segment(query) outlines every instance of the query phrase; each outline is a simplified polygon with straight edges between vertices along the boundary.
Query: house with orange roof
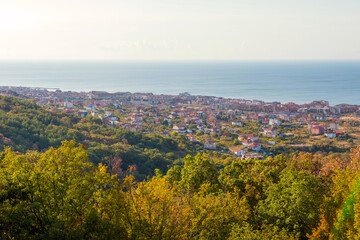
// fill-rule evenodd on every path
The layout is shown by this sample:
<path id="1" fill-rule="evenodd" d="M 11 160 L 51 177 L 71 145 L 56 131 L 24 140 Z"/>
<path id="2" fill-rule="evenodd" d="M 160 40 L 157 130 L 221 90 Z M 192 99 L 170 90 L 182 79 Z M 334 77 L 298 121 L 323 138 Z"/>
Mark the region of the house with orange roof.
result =
<path id="1" fill-rule="evenodd" d="M 259 143 L 252 143 L 248 145 L 249 149 L 253 150 L 257 152 L 259 152 L 261 149 L 262 145 Z"/>
<path id="2" fill-rule="evenodd" d="M 243 157 L 241 156 L 245 155 L 245 151 L 244 147 L 230 147 L 229 150 L 231 152 L 237 156 L 238 157 Z"/>
<path id="3" fill-rule="evenodd" d="M 247 146 L 248 146 L 252 143 L 254 142 L 249 139 L 245 139 L 243 140 L 242 141 L 242 145 Z"/>
<path id="4" fill-rule="evenodd" d="M 272 137 L 275 138 L 277 134 L 275 129 L 271 128 L 265 128 L 263 132 L 264 135 L 268 137 Z"/>
<path id="5" fill-rule="evenodd" d="M 252 141 L 254 142 L 259 140 L 258 136 L 252 133 L 252 134 L 247 135 L 247 138 Z"/>

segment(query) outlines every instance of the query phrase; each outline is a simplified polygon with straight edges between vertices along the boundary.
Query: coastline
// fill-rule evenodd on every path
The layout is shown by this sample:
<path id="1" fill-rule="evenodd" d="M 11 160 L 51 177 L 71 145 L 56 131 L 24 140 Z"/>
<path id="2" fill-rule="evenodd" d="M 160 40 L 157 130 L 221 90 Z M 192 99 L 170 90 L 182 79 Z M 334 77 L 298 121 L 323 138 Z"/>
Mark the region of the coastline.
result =
<path id="1" fill-rule="evenodd" d="M 317 99 L 326 99 L 333 105 L 344 104 L 360 104 L 360 98 L 358 94 L 360 90 L 360 61 L 328 62 L 319 61 L 273 62 L 59 62 L 55 62 L 3 62 L 0 66 L 0 85 L 12 85 L 30 87 L 59 88 L 63 91 L 87 91 L 128 92 L 142 92 L 158 94 L 169 94 L 176 95 L 180 92 L 188 92 L 194 95 L 213 96 L 228 98 L 258 99 L 268 102 L 278 101 L 282 103 L 293 102 L 300 104 Z"/>
<path id="2" fill-rule="evenodd" d="M 333 105 L 331 105 L 327 99 L 313 99 L 312 101 L 299 104 L 293 102 L 265 101 L 261 99 L 255 99 L 233 98 L 219 96 L 201 95 L 194 95 L 187 92 L 175 94 L 158 94 L 150 92 L 134 92 L 98 91 L 93 90 L 91 91 L 65 91 L 59 88 L 36 87 L 18 86 L 0 86 L 0 95 L 7 95 L 6 93 L 13 91 L 18 93 L 19 92 L 25 96 L 31 93 L 30 95 L 34 95 L 30 92 L 36 92 L 45 94 L 49 93 L 70 94 L 74 97 L 79 99 L 83 98 L 87 98 L 92 95 L 101 95 L 100 99 L 103 98 L 116 99 L 118 100 L 127 98 L 131 98 L 139 96 L 147 101 L 151 100 L 151 96 L 158 97 L 167 97 L 172 98 L 181 97 L 179 98 L 188 97 L 191 99 L 200 98 L 205 98 L 223 101 L 235 101 L 252 105 L 253 104 L 257 105 L 260 104 L 288 105 L 303 106 L 310 105 L 317 102 L 323 104 L 325 103 L 326 106 L 356 106 L 360 108 L 360 104 L 354 104 L 344 103 Z"/>

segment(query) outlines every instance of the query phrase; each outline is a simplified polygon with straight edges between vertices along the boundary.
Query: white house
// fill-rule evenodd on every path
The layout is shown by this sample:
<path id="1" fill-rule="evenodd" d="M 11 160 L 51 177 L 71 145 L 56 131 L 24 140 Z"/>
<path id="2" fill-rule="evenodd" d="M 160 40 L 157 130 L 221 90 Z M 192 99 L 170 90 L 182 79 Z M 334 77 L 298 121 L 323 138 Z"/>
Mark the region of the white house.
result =
<path id="1" fill-rule="evenodd" d="M 249 148 L 257 152 L 259 152 L 260 151 L 262 146 L 260 145 L 262 144 L 257 143 L 253 143 L 247 146 L 249 147 Z"/>
<path id="2" fill-rule="evenodd" d="M 64 102 L 64 107 L 67 108 L 72 108 L 73 107 L 73 103 L 69 102 Z"/>
<path id="3" fill-rule="evenodd" d="M 234 121 L 233 120 L 232 125 L 241 126 L 242 126 L 242 122 L 240 121 Z"/>
<path id="4" fill-rule="evenodd" d="M 248 146 L 254 142 L 248 139 L 244 139 L 246 140 L 242 140 L 242 145 L 247 146 Z"/>
<path id="5" fill-rule="evenodd" d="M 230 152 L 234 153 L 237 157 L 241 157 L 245 155 L 245 152 L 244 148 L 238 147 L 231 147 L 233 148 L 229 148 Z"/>
<path id="6" fill-rule="evenodd" d="M 183 133 L 187 131 L 185 129 L 184 126 L 180 125 L 181 126 L 177 125 L 174 125 L 173 128 L 173 130 L 178 132 L 179 133 Z"/>
<path id="7" fill-rule="evenodd" d="M 271 128 L 265 128 L 263 132 L 264 135 L 268 137 L 276 137 L 277 134 L 275 129 Z"/>
<path id="8" fill-rule="evenodd" d="M 258 136 L 257 136 L 254 134 L 251 134 L 247 135 L 247 138 L 254 142 L 259 140 Z"/>
<path id="9" fill-rule="evenodd" d="M 331 138 L 336 138 L 336 133 L 332 132 L 328 132 L 330 133 L 325 133 L 325 136 L 328 138 L 333 139 Z"/>
<path id="10" fill-rule="evenodd" d="M 280 126 L 281 123 L 279 119 L 272 118 L 270 119 L 269 120 L 269 125 L 274 126 Z"/>

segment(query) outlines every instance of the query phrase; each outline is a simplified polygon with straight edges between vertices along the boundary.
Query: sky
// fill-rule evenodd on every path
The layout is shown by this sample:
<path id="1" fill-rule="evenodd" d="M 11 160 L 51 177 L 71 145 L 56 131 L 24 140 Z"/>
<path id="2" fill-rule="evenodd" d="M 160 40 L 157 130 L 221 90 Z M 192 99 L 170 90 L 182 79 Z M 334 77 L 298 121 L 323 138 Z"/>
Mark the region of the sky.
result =
<path id="1" fill-rule="evenodd" d="M 170 60 L 179 61 L 214 60 L 218 61 L 225 60 L 235 61 L 242 60 L 360 60 L 360 0 L 211 0 L 57 0 L 0 0 L 0 60 L 86 60 L 157 61 Z"/>

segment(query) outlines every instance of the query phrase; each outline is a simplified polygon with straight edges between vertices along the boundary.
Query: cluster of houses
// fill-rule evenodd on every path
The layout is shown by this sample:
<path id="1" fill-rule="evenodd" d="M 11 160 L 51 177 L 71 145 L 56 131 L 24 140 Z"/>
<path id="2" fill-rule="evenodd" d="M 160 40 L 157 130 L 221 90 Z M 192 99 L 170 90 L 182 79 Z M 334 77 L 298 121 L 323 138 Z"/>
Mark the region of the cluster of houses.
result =
<path id="1" fill-rule="evenodd" d="M 103 123 L 109 126 L 125 128 L 132 131 L 153 132 L 167 136 L 172 132 L 186 135 L 190 142 L 197 143 L 196 133 L 208 134 L 203 143 L 205 149 L 217 150 L 216 141 L 211 136 L 216 136 L 225 131 L 235 134 L 247 121 L 253 122 L 261 126 L 262 131 L 246 135 L 238 136 L 239 146 L 229 148 L 230 152 L 242 158 L 249 158 L 260 154 L 262 146 L 256 133 L 268 138 L 276 138 L 279 134 L 277 130 L 284 124 L 288 123 L 307 126 L 312 135 L 324 135 L 329 138 L 344 136 L 344 132 L 339 130 L 340 116 L 346 114 L 360 115 L 360 106 L 344 104 L 330 107 L 328 101 L 315 101 L 301 105 L 293 103 L 266 102 L 258 100 L 230 99 L 207 96 L 196 96 L 185 93 L 177 95 L 158 95 L 150 93 L 134 93 L 124 92 L 110 93 L 101 91 L 83 92 L 62 91 L 58 89 L 51 91 L 47 89 L 19 87 L 0 87 L 0 95 L 15 95 L 20 97 L 37 99 L 39 105 L 52 110 L 74 114 L 80 117 L 85 117 L 90 114 L 101 119 Z M 148 127 L 150 123 L 154 126 L 161 125 L 167 130 L 158 132 Z M 275 144 L 274 139 L 267 143 Z M 329 126 L 321 122 L 330 122 Z"/>
<path id="2" fill-rule="evenodd" d="M 339 130 L 339 124 L 335 122 L 330 123 L 329 127 L 325 124 L 320 124 L 312 122 L 311 122 L 309 123 L 308 124 L 308 128 L 311 132 L 311 134 L 316 135 L 324 135 L 328 138 L 344 137 L 344 132 L 340 131 Z"/>
<path id="3" fill-rule="evenodd" d="M 259 140 L 258 136 L 254 134 L 250 134 L 248 135 L 242 135 L 238 137 L 239 142 L 240 141 L 241 145 L 237 146 L 229 147 L 229 152 L 234 154 L 238 157 L 243 158 L 241 159 L 257 158 L 259 159 L 263 157 L 259 153 L 261 150 L 262 145 L 258 142 Z M 204 148 L 207 149 L 212 150 L 216 150 L 216 142 L 207 140 L 204 144 Z M 190 134 L 186 136 L 188 137 L 188 139 L 192 142 L 196 142 L 196 136 Z"/>
<path id="4" fill-rule="evenodd" d="M 230 146 L 229 151 L 234 154 L 238 157 L 242 159 L 262 159 L 263 157 L 264 156 L 255 152 L 248 152 L 246 148 L 247 147 L 241 146 L 237 146 L 235 147 L 231 147 Z"/>
<path id="5" fill-rule="evenodd" d="M 116 102 L 120 101 L 124 103 L 135 105 L 151 105 L 153 106 L 163 104 L 168 105 L 187 104 L 209 106 L 214 110 L 227 110 L 231 109 L 250 110 L 258 112 L 277 112 L 292 113 L 297 112 L 318 115 L 324 115 L 342 113 L 351 113 L 360 114 L 360 109 L 358 105 L 342 104 L 334 106 L 330 106 L 328 101 L 314 101 L 310 103 L 298 104 L 290 102 L 283 104 L 279 102 L 266 102 L 259 100 L 236 99 L 207 96 L 199 96 L 186 93 L 181 93 L 177 95 L 159 95 L 151 93 L 141 93 L 119 92 L 111 93 L 103 91 L 80 92 L 70 91 L 62 91 L 59 89 L 36 88 L 28 87 L 0 86 L 0 95 L 14 96 L 26 98 L 38 99 L 40 104 L 60 104 L 66 101 L 70 101 L 77 102 L 86 100 L 90 100 L 98 102 Z"/>

